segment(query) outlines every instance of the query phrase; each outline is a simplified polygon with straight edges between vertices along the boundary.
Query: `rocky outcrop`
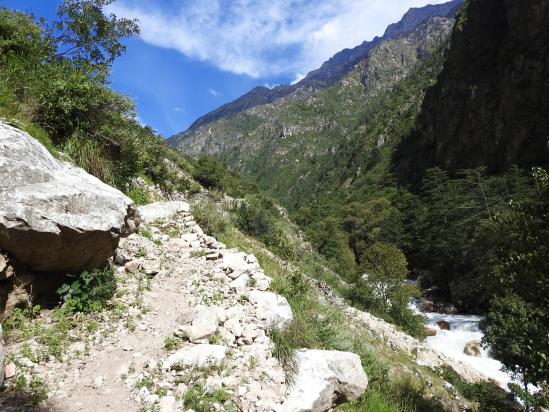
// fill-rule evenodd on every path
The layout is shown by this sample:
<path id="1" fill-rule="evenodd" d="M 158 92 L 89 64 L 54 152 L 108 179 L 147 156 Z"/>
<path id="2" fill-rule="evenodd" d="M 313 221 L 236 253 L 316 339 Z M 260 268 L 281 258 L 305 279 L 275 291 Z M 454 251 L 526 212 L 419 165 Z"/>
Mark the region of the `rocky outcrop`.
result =
<path id="1" fill-rule="evenodd" d="M 355 400 L 363 394 L 367 387 L 368 381 L 363 369 L 359 356 L 353 353 L 334 351 L 312 350 L 301 350 L 296 353 L 296 359 L 298 371 L 294 384 L 290 388 L 288 396 L 283 406 L 283 410 L 289 412 L 321 412 L 326 411 L 338 404 Z"/>
<path id="2" fill-rule="evenodd" d="M 4 123 L 0 123 L 0 248 L 8 252 L 31 270 L 44 272 L 59 271 L 78 272 L 102 265 L 112 256 L 121 238 L 134 232 L 139 224 L 139 217 L 132 201 L 120 192 L 80 169 L 54 158 L 41 144 L 26 133 Z"/>
<path id="3" fill-rule="evenodd" d="M 549 90 L 549 3 L 543 0 L 508 1 L 500 0 L 469 0 L 459 14 L 444 68 L 434 86 L 427 91 L 415 130 L 402 142 L 393 159 L 395 169 L 402 182 L 418 183 L 428 168 L 439 167 L 453 173 L 461 169 L 485 166 L 489 173 L 501 173 L 513 164 L 525 167 L 533 165 L 547 166 L 549 162 L 547 139 L 549 135 L 549 101 L 547 97 Z"/>

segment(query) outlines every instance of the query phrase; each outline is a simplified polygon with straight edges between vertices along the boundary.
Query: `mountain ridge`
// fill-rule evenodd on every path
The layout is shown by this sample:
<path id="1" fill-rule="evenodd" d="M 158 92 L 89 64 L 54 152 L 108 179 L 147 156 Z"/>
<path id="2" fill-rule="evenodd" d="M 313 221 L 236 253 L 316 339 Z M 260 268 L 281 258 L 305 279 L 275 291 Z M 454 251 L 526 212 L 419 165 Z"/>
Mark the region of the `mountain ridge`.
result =
<path id="1" fill-rule="evenodd" d="M 452 17 L 463 4 L 463 0 L 453 0 L 446 3 L 435 5 L 429 5 L 419 8 L 411 8 L 403 16 L 401 20 L 388 26 L 381 38 L 377 36 L 370 41 L 365 41 L 361 44 L 351 49 L 344 49 L 334 55 L 318 68 L 308 73 L 304 79 L 292 85 L 280 85 L 271 89 L 261 86 L 254 87 L 251 91 L 230 102 L 223 105 L 195 120 L 187 130 L 171 136 L 167 141 L 173 146 L 172 142 L 177 141 L 185 133 L 224 117 L 264 104 L 271 103 L 301 89 L 309 92 L 327 87 L 342 79 L 358 62 L 366 57 L 371 49 L 383 42 L 411 31 L 428 18 L 436 16 L 445 17 Z"/>

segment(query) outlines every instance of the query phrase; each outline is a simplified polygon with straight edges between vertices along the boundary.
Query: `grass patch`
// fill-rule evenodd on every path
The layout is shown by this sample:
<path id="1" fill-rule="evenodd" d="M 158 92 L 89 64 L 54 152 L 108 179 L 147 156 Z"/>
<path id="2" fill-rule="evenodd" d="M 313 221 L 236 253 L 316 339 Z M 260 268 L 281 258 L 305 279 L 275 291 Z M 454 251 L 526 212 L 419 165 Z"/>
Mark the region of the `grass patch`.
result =
<path id="1" fill-rule="evenodd" d="M 223 389 L 219 389 L 212 391 L 208 391 L 202 384 L 195 383 L 187 390 L 184 396 L 184 403 L 185 407 L 194 410 L 204 412 L 214 412 L 218 410 L 215 405 L 216 404 L 223 405 L 225 411 L 237 411 L 237 407 L 230 402 L 230 394 Z"/>
<path id="2" fill-rule="evenodd" d="M 152 202 L 151 201 L 149 194 L 142 188 L 138 186 L 134 185 L 132 185 L 128 191 L 127 195 L 134 201 L 136 205 L 144 205 Z"/>

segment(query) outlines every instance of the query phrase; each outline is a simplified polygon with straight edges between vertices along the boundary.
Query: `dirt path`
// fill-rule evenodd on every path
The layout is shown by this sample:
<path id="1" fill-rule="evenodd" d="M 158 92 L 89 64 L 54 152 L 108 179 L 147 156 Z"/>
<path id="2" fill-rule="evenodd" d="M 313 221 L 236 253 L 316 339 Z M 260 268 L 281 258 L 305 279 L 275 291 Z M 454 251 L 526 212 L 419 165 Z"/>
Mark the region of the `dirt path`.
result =
<path id="1" fill-rule="evenodd" d="M 186 410 L 181 398 L 188 393 L 195 410 L 279 411 L 286 395 L 286 375 L 273 355 L 273 345 L 266 332 L 270 326 L 290 322 L 292 314 L 286 299 L 267 291 L 271 281 L 263 272 L 254 256 L 227 249 L 213 238 L 205 235 L 186 210 L 172 217 L 146 221 L 140 233 L 121 241 L 115 261 L 118 290 L 109 310 L 102 312 L 88 336 L 77 336 L 62 361 L 49 355 L 45 361 L 32 361 L 24 355 L 20 343 L 7 348 L 26 377 L 39 376 L 46 380 L 49 398 L 37 407 L 27 408 L 15 401 L 4 403 L 0 399 L 0 409 L 8 411 L 41 410 L 64 412 L 83 411 L 152 411 L 169 412 Z"/>
<path id="2" fill-rule="evenodd" d="M 158 360 L 165 356 L 164 343 L 165 338 L 173 333 L 177 328 L 176 318 L 189 300 L 186 290 L 188 276 L 192 269 L 204 263 L 187 259 L 178 270 L 178 276 L 169 276 L 162 274 L 153 280 L 151 290 L 144 293 L 142 302 L 151 310 L 140 319 L 133 332 L 123 330 L 113 335 L 108 346 L 100 350 L 93 350 L 89 356 L 82 360 L 82 365 L 78 369 L 67 371 L 62 395 L 53 397 L 48 402 L 48 406 L 59 412 L 94 411 L 110 411 L 115 409 L 120 412 L 133 411 L 137 409 L 135 401 L 132 397 L 133 388 L 128 386 L 121 377 L 129 374 L 131 364 L 135 370 L 140 370 L 151 360 Z M 182 263 L 183 258 L 176 263 Z"/>

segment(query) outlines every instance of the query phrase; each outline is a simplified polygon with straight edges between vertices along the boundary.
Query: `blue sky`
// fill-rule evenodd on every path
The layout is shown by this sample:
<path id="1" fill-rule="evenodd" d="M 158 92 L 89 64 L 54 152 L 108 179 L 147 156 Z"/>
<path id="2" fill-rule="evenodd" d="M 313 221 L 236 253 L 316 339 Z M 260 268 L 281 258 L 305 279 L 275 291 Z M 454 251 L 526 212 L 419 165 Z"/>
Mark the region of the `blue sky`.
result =
<path id="1" fill-rule="evenodd" d="M 333 54 L 345 48 L 350 48 L 383 33 L 387 25 L 398 20 L 409 8 L 445 2 L 445 0 L 168 0 L 116 0 L 107 10 L 120 16 L 138 18 L 141 26 L 141 37 L 127 40 L 127 53 L 114 63 L 112 75 L 112 87 L 134 99 L 140 120 L 167 137 L 185 129 L 200 116 L 260 85 L 269 87 L 298 80 L 308 72 L 317 68 Z M 0 0 L 0 5 L 31 12 L 36 16 L 54 17 L 58 0 Z"/>

